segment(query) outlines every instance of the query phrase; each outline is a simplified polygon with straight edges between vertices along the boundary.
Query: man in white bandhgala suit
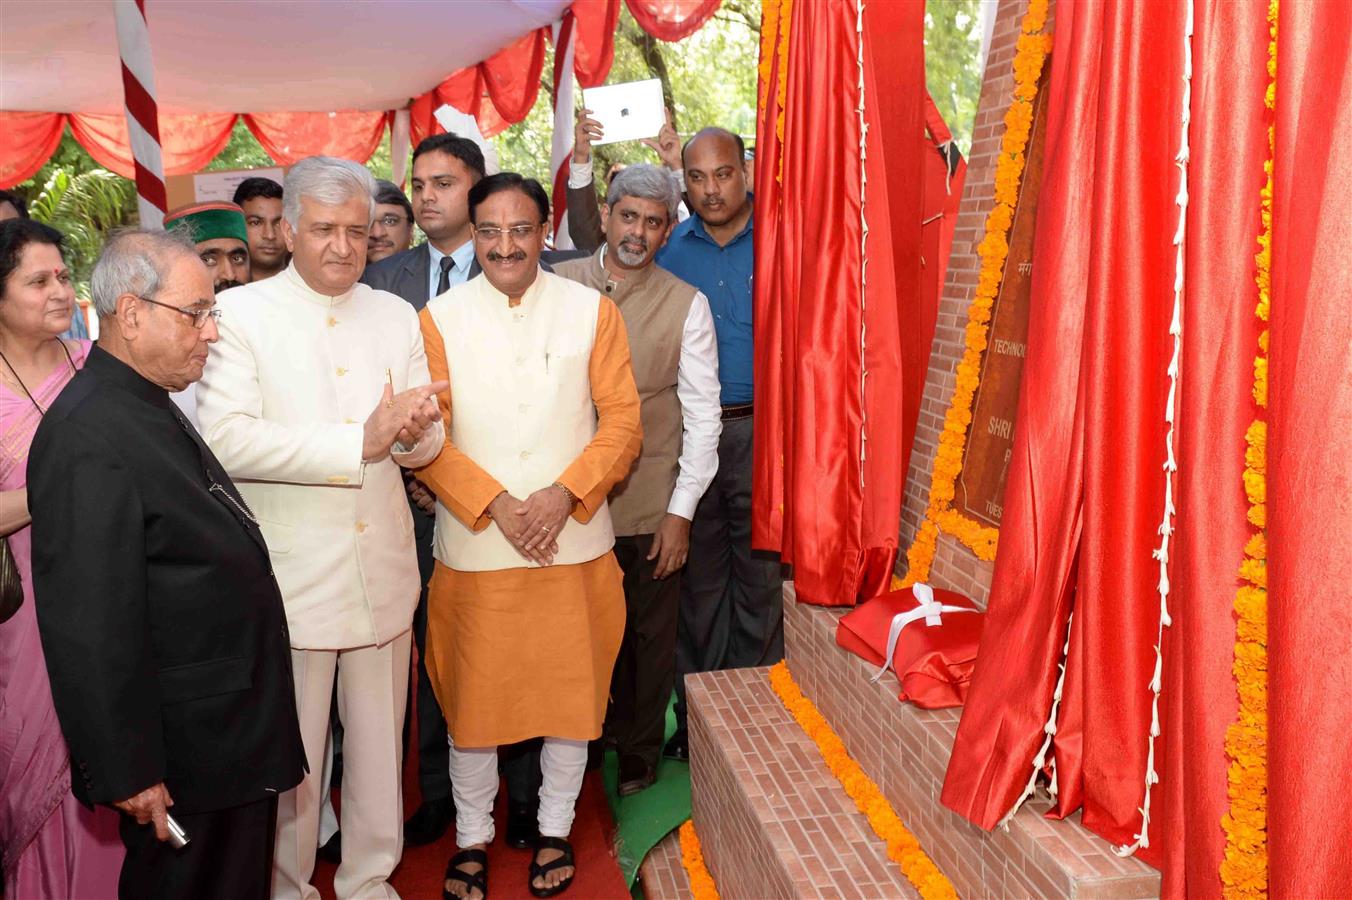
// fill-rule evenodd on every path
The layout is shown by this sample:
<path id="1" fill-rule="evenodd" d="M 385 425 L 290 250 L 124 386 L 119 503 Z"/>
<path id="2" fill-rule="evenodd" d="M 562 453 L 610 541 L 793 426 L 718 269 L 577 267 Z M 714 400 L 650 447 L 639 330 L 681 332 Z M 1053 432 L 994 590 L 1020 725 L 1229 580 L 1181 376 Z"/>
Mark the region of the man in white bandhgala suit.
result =
<path id="1" fill-rule="evenodd" d="M 319 894 L 311 883 L 317 842 L 321 771 L 335 677 L 339 712 L 345 731 L 341 818 L 343 860 L 333 880 L 338 897 L 397 897 L 387 881 L 402 852 L 401 734 L 407 694 L 411 620 L 420 588 L 412 525 L 399 466 L 424 466 L 441 451 L 445 432 L 432 394 L 443 385 L 431 385 L 416 313 L 401 298 L 357 283 L 365 264 L 368 231 L 374 212 L 374 181 L 364 167 L 342 160 L 314 156 L 295 165 L 286 176 L 284 235 L 293 260 L 278 276 L 221 293 L 221 336 L 201 382 L 198 401 L 203 433 L 258 518 L 286 604 L 297 700 L 309 771 L 301 785 L 280 798 L 272 896 L 318 900 Z"/>

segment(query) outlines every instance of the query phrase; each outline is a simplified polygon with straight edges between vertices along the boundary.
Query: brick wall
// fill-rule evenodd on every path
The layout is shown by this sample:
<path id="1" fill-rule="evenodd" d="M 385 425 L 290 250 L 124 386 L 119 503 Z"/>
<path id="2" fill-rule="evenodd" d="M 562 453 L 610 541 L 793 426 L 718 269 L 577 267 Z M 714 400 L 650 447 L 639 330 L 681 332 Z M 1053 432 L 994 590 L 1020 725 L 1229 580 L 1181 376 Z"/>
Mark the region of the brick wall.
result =
<path id="1" fill-rule="evenodd" d="M 898 574 L 905 574 L 906 554 L 922 521 L 928 500 L 932 465 L 945 413 L 954 389 L 956 368 L 962 356 L 967 310 L 975 291 L 979 269 L 977 247 L 984 234 L 985 220 L 993 205 L 993 182 L 996 156 L 1003 132 L 1003 121 L 1014 85 L 1012 65 L 1020 24 L 1026 11 L 1027 0 L 1000 0 L 980 97 L 955 237 L 941 298 L 935 337 L 907 480 L 900 530 L 901 553 L 898 564 Z M 981 561 L 955 538 L 941 532 L 929 580 L 933 584 L 966 594 L 985 606 L 994 565 Z"/>

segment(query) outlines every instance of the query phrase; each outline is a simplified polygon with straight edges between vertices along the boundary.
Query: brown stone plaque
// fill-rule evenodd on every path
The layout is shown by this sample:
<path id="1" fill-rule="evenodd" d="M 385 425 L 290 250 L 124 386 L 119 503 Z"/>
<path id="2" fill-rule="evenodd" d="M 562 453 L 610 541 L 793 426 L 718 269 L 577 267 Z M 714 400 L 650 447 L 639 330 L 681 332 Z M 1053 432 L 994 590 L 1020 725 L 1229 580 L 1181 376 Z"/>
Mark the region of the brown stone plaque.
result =
<path id="1" fill-rule="evenodd" d="M 983 354 L 979 384 L 973 399 L 973 412 L 960 473 L 955 483 L 954 509 L 979 522 L 997 528 L 1001 525 L 1006 477 L 1012 452 L 1012 442 L 1022 369 L 1026 353 L 1034 228 L 1046 140 L 1046 106 L 1048 71 L 1044 71 L 1038 94 L 1030 139 L 1030 149 L 1008 239 L 1009 249 L 999 291 L 993 305 L 987 348 Z"/>

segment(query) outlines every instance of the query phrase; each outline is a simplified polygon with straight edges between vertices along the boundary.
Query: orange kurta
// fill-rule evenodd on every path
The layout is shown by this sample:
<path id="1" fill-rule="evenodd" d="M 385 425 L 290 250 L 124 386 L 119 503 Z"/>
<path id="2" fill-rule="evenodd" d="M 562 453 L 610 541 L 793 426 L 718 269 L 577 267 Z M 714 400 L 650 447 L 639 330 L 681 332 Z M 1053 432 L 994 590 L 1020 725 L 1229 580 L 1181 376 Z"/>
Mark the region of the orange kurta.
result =
<path id="1" fill-rule="evenodd" d="M 483 572 L 460 571 L 437 562 L 429 593 L 426 666 L 452 738 L 461 747 L 493 746 L 541 736 L 591 741 L 601 734 L 611 673 L 622 636 L 625 612 L 621 574 L 612 552 L 580 565 L 530 566 Z M 606 299 L 600 303 L 589 371 L 591 394 L 598 416 L 597 431 L 584 450 L 557 479 L 580 499 L 572 518 L 585 523 L 603 507 L 610 489 L 627 474 L 640 450 L 639 401 L 630 366 L 627 337 L 617 307 Z M 485 514 L 488 506 L 505 488 L 451 441 L 448 427 L 446 445 L 435 461 L 417 474 L 456 518 L 475 531 L 495 526 Z M 444 340 L 428 312 L 420 313 L 431 380 L 449 380 Z M 450 391 L 439 394 L 443 418 L 452 423 Z"/>

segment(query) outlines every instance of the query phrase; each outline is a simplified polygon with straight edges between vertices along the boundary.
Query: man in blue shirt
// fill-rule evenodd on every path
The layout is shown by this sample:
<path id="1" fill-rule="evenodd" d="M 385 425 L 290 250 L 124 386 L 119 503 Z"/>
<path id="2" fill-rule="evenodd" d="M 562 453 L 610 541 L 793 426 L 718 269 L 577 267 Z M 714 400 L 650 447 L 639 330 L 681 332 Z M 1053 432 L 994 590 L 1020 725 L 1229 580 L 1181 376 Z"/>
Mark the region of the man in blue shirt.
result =
<path id="1" fill-rule="evenodd" d="M 695 672 L 773 664 L 783 656 L 781 573 L 777 555 L 751 551 L 751 521 L 753 378 L 752 282 L 753 272 L 753 198 L 747 186 L 743 139 L 722 128 L 706 128 L 689 140 L 682 153 L 686 191 L 693 215 L 675 228 L 656 263 L 701 290 L 711 303 L 718 349 L 723 426 L 717 475 L 698 505 L 691 529 L 687 569 L 684 575 L 677 642 L 677 730 L 664 751 L 668 756 L 687 758 L 684 675 Z"/>

